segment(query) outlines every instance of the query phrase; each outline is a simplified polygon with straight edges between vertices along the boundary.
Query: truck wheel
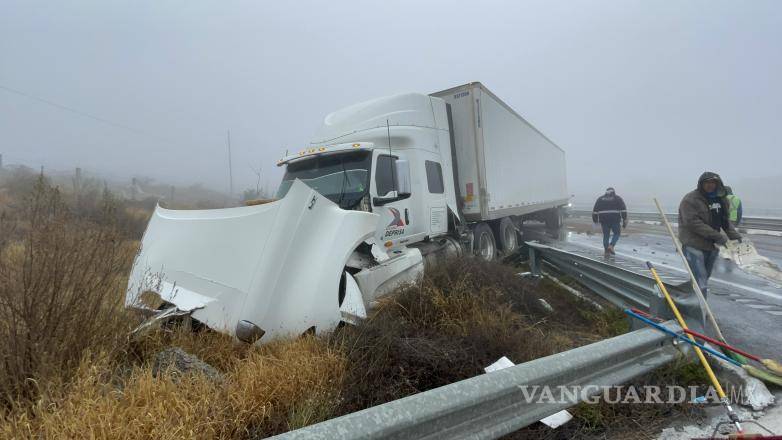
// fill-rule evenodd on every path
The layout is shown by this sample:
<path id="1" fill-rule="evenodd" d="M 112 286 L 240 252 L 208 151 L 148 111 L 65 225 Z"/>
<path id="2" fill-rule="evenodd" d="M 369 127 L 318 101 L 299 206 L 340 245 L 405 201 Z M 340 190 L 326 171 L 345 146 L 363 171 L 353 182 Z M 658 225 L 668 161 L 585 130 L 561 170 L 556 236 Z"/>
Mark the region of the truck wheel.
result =
<path id="1" fill-rule="evenodd" d="M 509 217 L 505 217 L 500 220 L 497 229 L 497 236 L 502 253 L 506 256 L 511 254 L 517 250 L 518 246 L 518 239 L 517 230 L 513 221 Z"/>
<path id="2" fill-rule="evenodd" d="M 487 223 L 478 223 L 473 230 L 473 253 L 477 256 L 485 261 L 492 261 L 495 259 L 497 252 L 497 248 L 495 238 L 491 228 Z"/>
<path id="3" fill-rule="evenodd" d="M 558 208 L 553 208 L 548 210 L 545 221 L 547 229 L 552 230 L 557 230 L 561 229 L 564 224 L 564 219 L 562 209 Z"/>

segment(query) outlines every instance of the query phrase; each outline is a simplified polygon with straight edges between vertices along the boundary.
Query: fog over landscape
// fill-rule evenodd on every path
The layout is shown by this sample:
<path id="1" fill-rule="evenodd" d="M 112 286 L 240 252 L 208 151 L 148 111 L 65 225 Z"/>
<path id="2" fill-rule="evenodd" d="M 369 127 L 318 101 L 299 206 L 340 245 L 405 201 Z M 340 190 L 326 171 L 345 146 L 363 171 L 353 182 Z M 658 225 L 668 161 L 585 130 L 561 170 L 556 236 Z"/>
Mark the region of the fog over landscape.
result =
<path id="1" fill-rule="evenodd" d="M 274 190 L 283 172 L 274 165 L 287 149 L 296 150 L 306 145 L 327 113 L 356 102 L 405 91 L 430 93 L 471 81 L 481 82 L 567 152 L 569 189 L 576 205 L 588 205 L 610 185 L 635 209 L 650 209 L 653 195 L 672 207 L 705 170 L 717 171 L 745 202 L 745 212 L 782 215 L 781 187 L 782 55 L 782 4 L 774 1 L 733 2 L 717 1 L 659 2 L 617 1 L 573 2 L 328 2 L 206 2 L 202 1 L 140 2 L 37 2 L 9 0 L 0 5 L 0 150 L 4 163 L 63 170 L 77 167 L 119 182 L 139 175 L 178 185 L 199 183 L 216 190 L 228 192 L 227 131 L 231 133 L 235 194 L 255 185 L 259 168 L 265 185 Z"/>

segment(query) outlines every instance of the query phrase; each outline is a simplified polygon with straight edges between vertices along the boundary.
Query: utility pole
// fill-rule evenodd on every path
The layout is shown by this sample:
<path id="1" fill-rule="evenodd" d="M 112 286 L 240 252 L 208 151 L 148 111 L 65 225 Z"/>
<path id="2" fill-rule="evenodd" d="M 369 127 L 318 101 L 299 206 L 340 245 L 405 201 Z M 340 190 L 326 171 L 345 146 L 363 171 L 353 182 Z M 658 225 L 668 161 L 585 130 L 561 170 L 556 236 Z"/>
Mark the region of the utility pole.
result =
<path id="1" fill-rule="evenodd" d="M 134 176 L 132 179 L 131 188 L 131 200 L 135 201 L 137 199 L 138 185 L 137 180 Z"/>
<path id="2" fill-rule="evenodd" d="M 232 199 L 234 194 L 233 186 L 232 165 L 231 142 L 230 130 L 227 130 L 227 140 L 228 158 L 229 180 L 229 195 Z"/>
<path id="3" fill-rule="evenodd" d="M 74 185 L 74 193 L 76 202 L 76 206 L 79 211 L 81 208 L 81 201 L 80 194 L 81 196 L 82 178 L 82 171 L 80 167 L 76 167 L 75 172 L 73 183 Z"/>
<path id="4" fill-rule="evenodd" d="M 78 197 L 80 194 L 81 189 L 82 185 L 82 170 L 80 167 L 76 167 L 75 171 L 74 184 L 74 191 Z"/>
<path id="5" fill-rule="evenodd" d="M 257 170 L 255 168 L 251 167 L 252 171 L 256 174 L 257 178 L 256 185 L 256 197 L 258 198 L 262 198 L 261 193 L 261 174 L 262 166 L 263 165 L 259 166 Z"/>

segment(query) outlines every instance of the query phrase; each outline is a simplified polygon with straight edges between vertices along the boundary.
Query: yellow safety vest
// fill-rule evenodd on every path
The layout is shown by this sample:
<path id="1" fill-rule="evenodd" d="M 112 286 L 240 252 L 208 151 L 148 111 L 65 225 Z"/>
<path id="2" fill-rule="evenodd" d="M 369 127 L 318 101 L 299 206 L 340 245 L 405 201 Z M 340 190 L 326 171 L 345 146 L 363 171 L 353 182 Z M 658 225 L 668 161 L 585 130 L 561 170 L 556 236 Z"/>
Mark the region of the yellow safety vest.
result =
<path id="1" fill-rule="evenodd" d="M 741 201 L 739 197 L 733 194 L 728 194 L 730 195 L 725 196 L 729 203 L 729 220 L 732 222 L 736 222 L 738 219 L 738 209 L 741 204 Z"/>

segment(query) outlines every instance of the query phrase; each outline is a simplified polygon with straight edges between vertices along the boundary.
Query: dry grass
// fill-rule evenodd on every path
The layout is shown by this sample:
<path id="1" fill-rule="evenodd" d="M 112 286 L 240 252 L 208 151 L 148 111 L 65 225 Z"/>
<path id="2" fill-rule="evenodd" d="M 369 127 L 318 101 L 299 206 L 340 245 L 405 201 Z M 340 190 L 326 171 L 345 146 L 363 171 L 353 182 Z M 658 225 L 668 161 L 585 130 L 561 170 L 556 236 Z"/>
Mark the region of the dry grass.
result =
<path id="1" fill-rule="evenodd" d="M 224 382 L 214 382 L 201 375 L 154 377 L 148 365 L 133 369 L 119 385 L 114 380 L 116 375 L 109 357 L 98 356 L 82 363 L 73 382 L 58 395 L 52 395 L 38 401 L 30 411 L 19 414 L 7 421 L 0 432 L 9 437 L 60 438 L 174 439 L 185 438 L 244 438 L 285 431 L 326 419 L 337 402 L 346 360 L 315 337 L 306 337 L 297 340 L 274 343 L 248 352 L 241 362 L 235 362 L 224 374 Z"/>

